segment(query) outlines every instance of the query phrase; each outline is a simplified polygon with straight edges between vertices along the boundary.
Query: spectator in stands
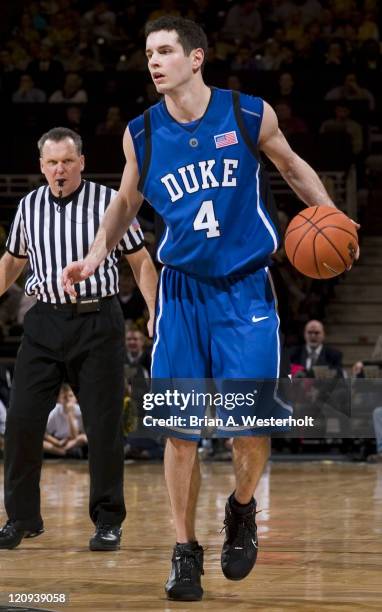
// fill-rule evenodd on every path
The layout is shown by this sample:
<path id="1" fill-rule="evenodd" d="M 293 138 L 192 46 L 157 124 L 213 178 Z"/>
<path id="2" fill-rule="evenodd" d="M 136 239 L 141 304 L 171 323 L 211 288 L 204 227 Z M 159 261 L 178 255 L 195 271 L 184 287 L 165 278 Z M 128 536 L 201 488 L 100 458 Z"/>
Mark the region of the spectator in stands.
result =
<path id="1" fill-rule="evenodd" d="M 145 109 L 155 104 L 159 101 L 160 97 L 153 82 L 152 81 L 145 83 L 144 90 L 140 92 L 139 96 L 135 100 L 137 111 L 136 109 L 136 113 L 144 112 Z"/>
<path id="2" fill-rule="evenodd" d="M 194 0 L 186 9 L 187 12 L 183 16 L 195 21 L 207 31 L 212 33 L 216 29 L 217 23 L 216 16 L 221 17 L 223 13 L 219 11 L 221 5 L 219 0 Z"/>
<path id="3" fill-rule="evenodd" d="M 368 361 L 371 366 L 373 364 L 382 366 L 382 334 L 378 336 L 372 352 Z M 352 376 L 356 378 L 361 378 L 365 377 L 364 368 L 364 364 L 362 361 L 358 361 L 352 365 Z"/>
<path id="4" fill-rule="evenodd" d="M 13 32 L 13 38 L 19 43 L 26 48 L 33 42 L 38 42 L 40 39 L 39 33 L 34 29 L 32 20 L 30 16 L 26 11 L 21 16 L 20 22 L 16 27 Z"/>
<path id="5" fill-rule="evenodd" d="M 61 48 L 60 53 L 60 61 L 63 67 L 65 73 L 78 71 L 80 68 L 80 55 L 81 51 L 74 49 L 72 46 L 66 45 Z M 63 82 L 61 78 L 60 83 Z"/>
<path id="6" fill-rule="evenodd" d="M 144 334 L 138 329 L 126 325 L 126 363 L 131 367 L 139 367 L 144 377 L 149 378 L 151 366 L 151 352 L 145 348 L 145 344 L 146 340 Z"/>
<path id="7" fill-rule="evenodd" d="M 319 47 L 318 40 L 311 40 L 307 33 L 294 43 L 293 58 L 289 68 L 284 62 L 281 67 L 283 70 L 296 71 L 302 71 L 311 69 L 317 62 L 317 54 L 320 58 L 321 52 L 315 47 Z M 312 30 L 314 24 L 312 24 Z"/>
<path id="8" fill-rule="evenodd" d="M 294 43 L 302 38 L 304 35 L 305 28 L 302 20 L 302 16 L 301 12 L 299 8 L 295 8 L 285 26 L 285 39 L 287 42 Z"/>
<path id="9" fill-rule="evenodd" d="M 126 126 L 126 122 L 122 120 L 121 116 L 121 112 L 120 108 L 116 106 L 111 106 L 107 111 L 106 117 L 105 121 L 99 124 L 96 129 L 96 135 L 121 135 L 124 133 Z"/>
<path id="10" fill-rule="evenodd" d="M 279 77 L 276 90 L 275 95 L 276 100 L 282 100 L 290 104 L 291 108 L 299 108 L 299 101 L 300 97 L 296 87 L 295 79 L 290 72 L 282 72 Z"/>
<path id="11" fill-rule="evenodd" d="M 147 59 L 144 51 L 142 47 L 134 48 L 128 53 L 124 53 L 120 56 L 119 60 L 116 65 L 116 69 L 118 72 L 135 71 L 142 71 L 146 72 L 147 68 Z"/>
<path id="12" fill-rule="evenodd" d="M 32 2 L 28 5 L 27 9 L 32 21 L 33 27 L 35 30 L 41 33 L 47 29 L 48 23 L 47 19 L 42 10 L 39 2 Z"/>
<path id="13" fill-rule="evenodd" d="M 296 62 L 295 45 L 291 43 L 282 43 L 280 50 L 281 54 L 280 61 L 280 65 L 279 67 L 281 72 L 284 73 L 284 72 L 289 73 L 294 72 L 296 67 L 295 62 Z"/>
<path id="14" fill-rule="evenodd" d="M 226 85 L 227 89 L 231 89 L 237 91 L 241 91 L 242 89 L 242 84 L 240 79 L 238 75 L 233 74 L 229 74 L 227 78 L 227 81 Z"/>
<path id="15" fill-rule="evenodd" d="M 219 56 L 217 49 L 217 45 L 210 40 L 207 53 L 207 60 L 206 60 L 209 71 L 210 70 L 215 68 L 220 69 L 225 67 L 226 63 L 223 58 Z"/>
<path id="16" fill-rule="evenodd" d="M 125 374 L 128 381 L 128 393 L 125 399 L 125 457 L 133 459 L 158 459 L 163 457 L 163 446 L 153 439 L 142 437 L 136 437 L 135 431 L 137 424 L 142 422 L 143 412 L 143 395 L 149 391 L 149 382 L 151 363 L 151 351 L 147 349 L 145 345 L 146 341 L 144 334 L 136 327 L 130 327 L 126 325 L 126 363 Z"/>
<path id="17" fill-rule="evenodd" d="M 91 32 L 94 37 L 100 37 L 109 40 L 113 39 L 115 33 L 116 15 L 108 6 L 108 3 L 101 0 L 94 4 L 93 8 L 85 13 L 81 21 L 87 30 Z"/>
<path id="18" fill-rule="evenodd" d="M 276 27 L 274 31 L 273 32 L 273 38 L 281 45 L 285 43 L 285 33 L 284 28 L 280 26 L 281 27 Z"/>
<path id="19" fill-rule="evenodd" d="M 322 38 L 321 23 L 317 20 L 310 23 L 306 28 L 306 37 L 309 42 L 310 47 L 313 48 L 318 47 L 322 50 L 326 46 Z"/>
<path id="20" fill-rule="evenodd" d="M 77 63 L 76 70 L 84 72 L 101 72 L 105 70 L 105 64 L 94 56 L 92 49 L 86 48 L 81 50 L 77 56 Z"/>
<path id="21" fill-rule="evenodd" d="M 238 0 L 228 11 L 222 30 L 222 34 L 225 40 L 238 44 L 247 41 L 254 41 L 258 40 L 262 32 L 262 22 L 261 17 L 254 0 Z"/>
<path id="22" fill-rule="evenodd" d="M 120 4 L 117 14 L 116 29 L 116 34 L 121 38 L 127 40 L 134 40 L 141 27 L 141 7 L 135 2 L 124 2 Z"/>
<path id="23" fill-rule="evenodd" d="M 37 57 L 30 62 L 27 68 L 28 72 L 37 83 L 42 76 L 46 77 L 46 81 L 51 84 L 51 92 L 63 78 L 64 70 L 62 63 L 58 60 L 53 58 L 51 46 L 46 45 L 39 45 L 37 52 Z"/>
<path id="24" fill-rule="evenodd" d="M 26 49 L 18 40 L 15 39 L 8 41 L 7 46 L 11 54 L 12 58 L 12 63 L 15 65 L 16 69 L 22 72 L 25 72 L 29 63 L 31 59 L 30 53 Z"/>
<path id="25" fill-rule="evenodd" d="M 322 322 L 315 320 L 311 320 L 305 325 L 304 334 L 305 344 L 295 347 L 290 350 L 290 359 L 291 365 L 295 364 L 303 367 L 306 373 L 310 376 L 314 376 L 314 372 L 313 368 L 316 366 L 326 366 L 330 369 L 335 371 L 337 377 L 343 377 L 342 360 L 342 353 L 335 349 L 324 344 L 325 332 Z"/>
<path id="26" fill-rule="evenodd" d="M 178 8 L 177 4 L 178 4 L 176 0 L 160 0 L 160 8 L 157 9 L 151 12 L 148 17 L 148 21 L 152 21 L 157 19 L 162 16 L 169 15 L 176 16 L 180 16 L 181 14 Z"/>
<path id="27" fill-rule="evenodd" d="M 357 35 L 357 26 L 349 23 L 344 25 L 343 32 L 343 41 L 345 48 L 347 56 L 349 59 L 350 66 L 347 72 L 354 71 L 356 63 L 356 59 L 359 52 L 359 43 Z"/>
<path id="28" fill-rule="evenodd" d="M 380 35 L 378 25 L 378 19 L 373 12 L 369 11 L 363 16 L 362 21 L 358 29 L 358 40 L 362 42 L 371 39 L 379 41 Z"/>
<path id="29" fill-rule="evenodd" d="M 270 13 L 269 18 L 272 22 L 276 22 L 284 25 L 291 17 L 296 8 L 296 4 L 288 0 L 273 0 L 272 5 L 272 9 Z"/>
<path id="30" fill-rule="evenodd" d="M 335 108 L 335 114 L 334 118 L 328 119 L 321 124 L 320 131 L 321 134 L 330 133 L 337 133 L 339 132 L 348 134 L 350 137 L 352 145 L 352 151 L 355 156 L 358 156 L 363 150 L 363 133 L 362 126 L 351 118 L 351 111 L 348 105 L 344 104 L 337 104 Z"/>
<path id="31" fill-rule="evenodd" d="M 12 102 L 17 103 L 44 103 L 46 100 L 46 96 L 45 92 L 35 86 L 34 82 L 32 78 L 29 74 L 23 74 L 20 78 L 19 85 L 18 89 L 13 93 L 12 98 Z"/>
<path id="32" fill-rule="evenodd" d="M 326 93 L 325 100 L 329 100 L 365 101 L 370 111 L 375 110 L 375 99 L 373 95 L 369 90 L 362 87 L 358 84 L 356 73 L 348 73 L 345 77 L 342 85 L 335 87 Z"/>
<path id="33" fill-rule="evenodd" d="M 65 127 L 69 128 L 74 131 L 80 134 L 83 130 L 83 121 L 82 108 L 79 106 L 70 105 L 65 110 Z"/>
<path id="34" fill-rule="evenodd" d="M 285 72 L 280 75 L 278 83 L 279 83 L 279 89 L 280 97 L 284 98 L 288 98 L 292 96 L 294 92 L 295 83 L 292 74 Z"/>
<path id="35" fill-rule="evenodd" d="M 76 401 L 75 396 L 70 387 L 65 384 L 61 388 L 57 404 L 50 414 L 48 419 L 45 437 L 43 443 L 43 449 L 50 454 L 61 456 L 81 456 L 82 454 L 77 452 L 73 453 L 73 449 L 79 449 L 87 444 L 87 438 L 84 430 L 80 408 Z"/>
<path id="36" fill-rule="evenodd" d="M 266 41 L 264 48 L 264 53 L 262 57 L 261 62 L 259 62 L 259 68 L 266 71 L 275 71 L 280 68 L 280 64 L 283 58 L 283 55 L 281 47 L 278 41 L 273 38 L 271 38 Z"/>
<path id="37" fill-rule="evenodd" d="M 110 106 L 119 106 L 121 99 L 121 89 L 118 80 L 115 78 L 109 78 L 106 82 L 104 86 L 103 93 L 103 101 L 107 107 Z"/>
<path id="38" fill-rule="evenodd" d="M 345 73 L 352 68 L 351 67 L 349 59 L 346 53 L 345 46 L 342 40 L 334 39 L 336 40 L 329 40 L 328 46 L 326 52 L 322 57 L 322 67 L 320 67 L 325 77 L 323 87 L 330 87 L 343 80 Z"/>
<path id="39" fill-rule="evenodd" d="M 321 3 L 317 0 L 304 0 L 301 4 L 299 1 L 299 9 L 301 13 L 301 17 L 303 25 L 307 25 L 315 20 L 319 19 L 323 8 Z"/>
<path id="40" fill-rule="evenodd" d="M 364 41 L 360 49 L 357 60 L 358 72 L 363 75 L 368 72 L 380 74 L 379 73 L 381 70 L 382 64 L 382 60 L 380 50 L 380 42 L 369 38 L 369 40 Z"/>
<path id="41" fill-rule="evenodd" d="M 233 57 L 230 68 L 234 71 L 251 71 L 257 68 L 257 64 L 256 59 L 247 44 L 244 44 L 239 46 L 239 48 Z"/>
<path id="42" fill-rule="evenodd" d="M 356 7 L 356 3 L 355 0 L 332 0 L 331 5 L 331 9 L 335 17 L 340 20 L 342 19 L 346 19 Z"/>
<path id="43" fill-rule="evenodd" d="M 340 67 L 343 67 L 344 63 L 345 55 L 345 51 L 343 46 L 341 42 L 337 41 L 331 41 L 328 46 L 327 51 L 325 55 L 325 65 L 328 66 L 332 65 Z"/>
<path id="44" fill-rule="evenodd" d="M 88 99 L 87 93 L 82 86 L 82 79 L 77 73 L 70 73 L 66 75 L 64 84 L 62 89 L 57 90 L 50 96 L 49 101 L 51 103 L 67 103 L 78 104 L 87 103 Z"/>
<path id="45" fill-rule="evenodd" d="M 16 67 L 14 63 L 13 62 L 12 56 L 8 48 L 4 48 L 0 50 L 0 73 L 10 73 L 15 71 Z"/>
<path id="46" fill-rule="evenodd" d="M 94 57 L 95 50 L 94 41 L 92 32 L 91 32 L 84 28 L 81 28 L 77 36 L 76 45 L 73 50 L 75 54 L 80 54 L 82 51 L 87 50 L 91 51 Z"/>
<path id="47" fill-rule="evenodd" d="M 322 34 L 325 39 L 329 39 L 333 35 L 334 27 L 334 17 L 332 11 L 328 8 L 324 8 L 321 12 L 319 19 Z"/>
<path id="48" fill-rule="evenodd" d="M 125 320 L 129 320 L 133 322 L 142 315 L 145 305 L 144 301 L 137 287 L 133 274 L 130 270 L 130 267 L 126 265 L 122 262 L 120 270 L 119 286 L 120 290 L 118 297 Z"/>
<path id="49" fill-rule="evenodd" d="M 282 100 L 275 104 L 275 111 L 279 122 L 279 126 L 286 138 L 289 138 L 291 135 L 307 133 L 308 131 L 307 125 L 303 119 L 299 117 L 294 115 L 291 105 L 286 101 Z"/>
<path id="50" fill-rule="evenodd" d="M 75 21 L 70 14 L 66 12 L 60 11 L 50 18 L 50 26 L 47 32 L 47 36 L 43 39 L 43 43 L 51 46 L 55 48 L 60 49 L 67 45 L 71 46 L 75 44 L 78 29 L 79 15 Z"/>

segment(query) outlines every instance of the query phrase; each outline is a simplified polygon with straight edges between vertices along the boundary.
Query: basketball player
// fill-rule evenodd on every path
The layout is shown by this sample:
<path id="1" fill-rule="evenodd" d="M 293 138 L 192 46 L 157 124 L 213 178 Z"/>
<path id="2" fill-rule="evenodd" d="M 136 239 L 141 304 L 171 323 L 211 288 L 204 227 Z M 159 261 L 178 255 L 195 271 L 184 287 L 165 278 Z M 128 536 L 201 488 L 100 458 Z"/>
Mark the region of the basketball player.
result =
<path id="1" fill-rule="evenodd" d="M 149 70 L 162 101 L 129 123 L 123 140 L 126 162 L 120 189 L 105 216 L 97 236 L 86 258 L 67 267 L 63 276 L 64 288 L 73 294 L 73 285 L 94 272 L 137 213 L 144 196 L 162 217 L 167 227 L 157 255 L 163 266 L 159 289 L 152 371 L 153 378 L 273 379 L 279 376 L 279 324 L 267 263 L 270 255 L 278 248 L 279 240 L 272 203 L 259 159 L 259 151 L 263 151 L 273 162 L 293 190 L 306 205 L 334 205 L 319 178 L 310 166 L 292 151 L 279 129 L 275 112 L 263 99 L 207 86 L 203 80 L 202 72 L 207 46 L 206 35 L 196 23 L 177 17 L 162 17 L 146 26 L 146 52 Z M 172 559 L 172 569 L 166 586 L 167 598 L 178 600 L 202 599 L 203 548 L 197 542 L 194 522 L 200 480 L 197 451 L 200 430 L 184 431 L 175 428 L 169 431 L 165 455 L 165 473 L 177 538 Z M 233 454 L 236 485 L 226 504 L 225 537 L 221 560 L 223 573 L 228 579 L 239 580 L 248 575 L 256 561 L 258 546 L 255 518 L 256 502 L 253 495 L 269 454 L 269 439 L 245 427 L 234 433 Z"/>

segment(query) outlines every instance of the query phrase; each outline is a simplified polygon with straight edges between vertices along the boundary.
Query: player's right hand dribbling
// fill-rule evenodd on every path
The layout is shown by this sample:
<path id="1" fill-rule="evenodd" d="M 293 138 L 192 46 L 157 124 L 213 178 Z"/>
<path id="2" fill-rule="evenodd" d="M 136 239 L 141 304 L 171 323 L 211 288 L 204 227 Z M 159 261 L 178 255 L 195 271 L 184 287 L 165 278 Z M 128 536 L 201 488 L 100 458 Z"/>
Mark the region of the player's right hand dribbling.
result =
<path id="1" fill-rule="evenodd" d="M 62 286 L 65 292 L 66 292 L 73 297 L 77 297 L 77 293 L 73 285 L 82 281 L 94 274 L 95 268 L 85 260 L 81 260 L 79 261 L 73 262 L 64 268 L 62 276 Z"/>

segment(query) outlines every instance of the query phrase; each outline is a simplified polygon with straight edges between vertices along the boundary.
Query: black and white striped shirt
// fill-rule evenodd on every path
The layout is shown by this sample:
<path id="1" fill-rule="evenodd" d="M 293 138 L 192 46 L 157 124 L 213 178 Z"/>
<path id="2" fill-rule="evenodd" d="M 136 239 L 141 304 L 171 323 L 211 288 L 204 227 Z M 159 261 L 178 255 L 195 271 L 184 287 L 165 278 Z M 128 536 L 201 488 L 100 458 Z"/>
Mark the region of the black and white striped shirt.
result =
<path id="1" fill-rule="evenodd" d="M 82 181 L 78 189 L 68 197 L 58 201 L 53 195 L 48 186 L 43 186 L 31 192 L 20 201 L 6 244 L 6 248 L 10 254 L 16 257 L 29 259 L 30 273 L 25 284 L 25 293 L 30 296 L 35 296 L 40 300 L 51 303 L 70 303 L 70 297 L 64 291 L 61 285 L 61 274 L 67 264 L 85 257 L 94 239 L 105 211 L 116 192 L 111 188 L 88 181 Z M 116 294 L 118 290 L 118 273 L 117 264 L 122 254 L 131 254 L 144 246 L 143 234 L 138 222 L 134 220 L 124 237 L 91 277 L 75 286 L 79 297 L 103 297 Z"/>

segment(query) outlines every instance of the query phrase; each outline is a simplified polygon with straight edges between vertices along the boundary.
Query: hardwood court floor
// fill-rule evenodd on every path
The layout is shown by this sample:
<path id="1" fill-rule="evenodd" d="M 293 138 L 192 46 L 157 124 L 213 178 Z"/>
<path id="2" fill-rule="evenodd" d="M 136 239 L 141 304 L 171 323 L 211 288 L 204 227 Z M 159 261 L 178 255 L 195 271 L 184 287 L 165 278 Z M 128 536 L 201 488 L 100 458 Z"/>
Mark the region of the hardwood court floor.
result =
<path id="1" fill-rule="evenodd" d="M 132 464 L 126 466 L 126 495 L 128 518 L 124 525 L 123 549 L 116 553 L 91 553 L 88 549 L 88 539 L 93 530 L 87 515 L 88 474 L 86 464 L 59 462 L 45 464 L 42 483 L 42 491 L 46 533 L 35 540 L 24 540 L 16 550 L 0 552 L 0 603 L 7 602 L 4 592 L 43 593 L 67 593 L 71 602 L 63 607 L 52 604 L 46 607 L 52 610 L 111 612 L 115 610 L 138 611 L 156 611 L 188 610 L 294 612 L 382 610 L 382 465 L 307 463 L 270 464 L 258 488 L 260 551 L 255 571 L 244 582 L 229 582 L 223 578 L 220 568 L 221 528 L 226 497 L 234 485 L 229 463 L 202 464 L 203 479 L 198 516 L 199 540 L 207 549 L 205 553 L 204 601 L 186 604 L 165 601 L 163 586 L 168 573 L 170 556 L 174 538 L 160 464 Z"/>

